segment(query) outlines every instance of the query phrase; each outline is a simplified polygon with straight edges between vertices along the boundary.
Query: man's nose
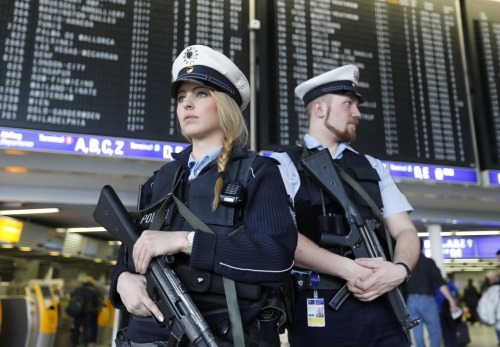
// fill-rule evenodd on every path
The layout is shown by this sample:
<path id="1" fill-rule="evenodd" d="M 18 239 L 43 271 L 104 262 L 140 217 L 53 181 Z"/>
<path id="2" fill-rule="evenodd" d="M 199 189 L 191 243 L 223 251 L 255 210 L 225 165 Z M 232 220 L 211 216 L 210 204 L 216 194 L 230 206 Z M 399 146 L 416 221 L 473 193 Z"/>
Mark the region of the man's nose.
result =
<path id="1" fill-rule="evenodd" d="M 355 107 L 354 107 L 352 116 L 356 118 L 358 118 L 362 115 L 361 114 L 359 110 L 359 106 L 358 108 L 359 105 L 355 105 Z"/>

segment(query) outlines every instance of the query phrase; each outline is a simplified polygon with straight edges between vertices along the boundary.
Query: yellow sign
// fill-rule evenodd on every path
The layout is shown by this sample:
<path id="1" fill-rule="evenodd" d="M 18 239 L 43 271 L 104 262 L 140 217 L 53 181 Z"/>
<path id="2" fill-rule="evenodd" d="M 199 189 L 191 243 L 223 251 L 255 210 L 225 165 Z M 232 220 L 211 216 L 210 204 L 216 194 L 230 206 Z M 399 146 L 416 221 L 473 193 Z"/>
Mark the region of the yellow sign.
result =
<path id="1" fill-rule="evenodd" d="M 20 239 L 23 227 L 23 223 L 17 220 L 5 217 L 0 217 L 0 242 L 5 242 L 18 243 Z"/>

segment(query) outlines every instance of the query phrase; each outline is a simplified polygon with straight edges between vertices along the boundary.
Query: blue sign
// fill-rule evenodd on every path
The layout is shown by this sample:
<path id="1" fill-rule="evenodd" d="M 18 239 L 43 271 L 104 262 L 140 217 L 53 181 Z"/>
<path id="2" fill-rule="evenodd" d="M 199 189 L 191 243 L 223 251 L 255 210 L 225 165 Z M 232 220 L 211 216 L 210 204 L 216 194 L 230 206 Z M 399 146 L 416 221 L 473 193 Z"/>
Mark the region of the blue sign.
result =
<path id="1" fill-rule="evenodd" d="M 383 163 L 390 172 L 391 176 L 396 179 L 409 180 L 414 180 L 438 182 L 478 185 L 479 182 L 478 173 L 476 169 L 457 167 L 430 165 L 426 165 L 410 163 L 394 162 L 382 161 Z M 268 156 L 272 154 L 272 151 L 260 151 L 262 155 Z"/>
<path id="2" fill-rule="evenodd" d="M 444 259 L 470 259 L 475 258 L 488 259 L 492 259 L 496 258 L 496 253 L 500 248 L 500 235 L 498 236 L 474 236 L 460 237 L 462 236 L 446 237 L 442 237 L 442 253 Z M 424 252 L 426 256 L 430 256 L 430 240 L 426 237 L 423 242 L 424 244 Z"/>
<path id="3" fill-rule="evenodd" d="M 172 160 L 172 154 L 183 150 L 189 145 L 184 143 L 165 142 L 97 136 L 27 130 L 0 127 L 0 147 L 24 150 L 95 156 L 158 160 Z"/>
<path id="4" fill-rule="evenodd" d="M 478 173 L 476 169 L 445 166 L 429 165 L 413 164 L 409 163 L 391 162 L 383 161 L 384 164 L 390 172 L 392 177 L 396 179 L 404 179 L 428 181 L 452 183 L 471 184 L 475 185 L 479 183 Z"/>
<path id="5" fill-rule="evenodd" d="M 485 171 L 486 175 L 486 180 L 487 180 L 486 184 L 490 186 L 500 186 L 500 171 L 494 170 L 487 170 L 489 171 Z"/>

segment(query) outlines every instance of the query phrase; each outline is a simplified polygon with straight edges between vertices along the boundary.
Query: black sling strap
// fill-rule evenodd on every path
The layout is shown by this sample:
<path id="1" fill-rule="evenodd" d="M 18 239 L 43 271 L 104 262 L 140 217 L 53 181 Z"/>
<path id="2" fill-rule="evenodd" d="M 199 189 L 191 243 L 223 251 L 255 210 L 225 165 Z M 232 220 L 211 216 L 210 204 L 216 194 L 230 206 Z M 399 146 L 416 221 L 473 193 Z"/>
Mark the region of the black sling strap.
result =
<path id="1" fill-rule="evenodd" d="M 342 179 L 363 198 L 370 208 L 378 220 L 384 228 L 389 255 L 389 259 L 393 260 L 393 255 L 392 240 L 384 221 L 383 214 L 376 204 L 367 192 L 363 189 L 361 185 L 346 172 L 342 169 L 340 165 L 335 166 L 339 169 L 339 174 Z M 304 158 L 310 155 L 310 151 L 307 146 L 303 145 L 303 150 L 301 158 Z"/>

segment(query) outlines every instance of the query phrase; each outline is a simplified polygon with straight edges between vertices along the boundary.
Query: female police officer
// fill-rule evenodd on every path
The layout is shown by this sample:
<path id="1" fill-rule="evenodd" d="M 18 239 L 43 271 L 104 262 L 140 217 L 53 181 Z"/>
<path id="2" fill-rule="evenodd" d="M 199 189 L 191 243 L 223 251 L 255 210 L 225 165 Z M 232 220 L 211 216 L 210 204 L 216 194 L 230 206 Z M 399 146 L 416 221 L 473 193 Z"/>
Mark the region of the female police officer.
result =
<path id="1" fill-rule="evenodd" d="M 248 133 L 241 111 L 248 105 L 250 93 L 247 78 L 226 56 L 205 46 L 195 45 L 183 50 L 173 64 L 171 94 L 176 98 L 178 120 L 183 134 L 192 145 L 174 156 L 174 161 L 166 164 L 147 181 L 141 192 L 141 208 L 152 205 L 171 192 L 187 205 L 192 212 L 212 229 L 214 234 L 194 229 L 186 219 L 181 216 L 174 204 L 167 206 L 166 217 L 160 230 L 144 230 L 131 251 L 122 247 L 112 274 L 110 297 L 114 305 L 131 313 L 127 331 L 129 344 L 135 346 L 163 346 L 169 335 L 168 329 L 157 325 L 151 315 L 161 321 L 167 319 L 147 294 L 144 274 L 153 256 L 176 254 L 174 268 L 187 287 L 196 305 L 209 324 L 213 333 L 226 340 L 233 340 L 228 328 L 228 317 L 223 292 L 205 292 L 199 288 L 193 288 L 208 272 L 213 282 L 223 277 L 261 289 L 261 294 L 243 293 L 248 298 L 239 298 L 241 317 L 245 331 L 246 345 L 266 345 L 263 341 L 257 342 L 260 338 L 255 331 L 255 320 L 265 300 L 266 288 L 275 288 L 281 286 L 289 274 L 297 241 L 297 233 L 292 211 L 278 168 L 272 159 L 261 157 L 245 148 Z M 139 221 L 141 230 L 148 229 L 154 210 Z"/>

